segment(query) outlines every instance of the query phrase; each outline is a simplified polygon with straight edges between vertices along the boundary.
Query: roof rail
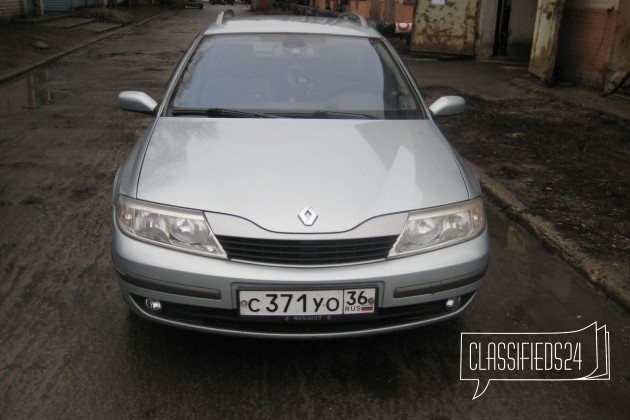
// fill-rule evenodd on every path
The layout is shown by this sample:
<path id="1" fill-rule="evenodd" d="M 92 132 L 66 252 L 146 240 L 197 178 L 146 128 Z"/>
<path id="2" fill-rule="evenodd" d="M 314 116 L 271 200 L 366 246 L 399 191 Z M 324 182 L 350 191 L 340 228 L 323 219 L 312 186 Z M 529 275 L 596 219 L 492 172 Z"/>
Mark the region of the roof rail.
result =
<path id="1" fill-rule="evenodd" d="M 359 24 L 361 27 L 365 28 L 369 26 L 366 20 L 363 16 L 356 13 L 350 12 L 342 12 L 344 13 L 340 13 L 336 16 L 340 19 L 344 19 L 352 21 Z"/>
<path id="2" fill-rule="evenodd" d="M 223 11 L 222 10 L 219 14 L 215 22 L 216 25 L 224 24 L 228 19 L 233 17 L 235 14 L 234 10 L 230 9 L 227 10 Z"/>

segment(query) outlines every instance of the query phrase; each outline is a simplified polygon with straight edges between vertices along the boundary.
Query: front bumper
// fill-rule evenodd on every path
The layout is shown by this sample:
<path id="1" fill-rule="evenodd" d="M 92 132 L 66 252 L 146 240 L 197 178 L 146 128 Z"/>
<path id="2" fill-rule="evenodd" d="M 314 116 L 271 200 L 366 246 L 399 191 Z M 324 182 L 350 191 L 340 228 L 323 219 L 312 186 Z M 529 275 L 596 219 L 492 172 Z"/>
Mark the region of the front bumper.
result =
<path id="1" fill-rule="evenodd" d="M 422 254 L 391 260 L 344 266 L 322 267 L 290 267 L 261 265 L 223 260 L 181 252 L 145 243 L 125 236 L 114 224 L 112 257 L 120 278 L 119 284 L 124 298 L 134 312 L 144 318 L 164 324 L 194 330 L 232 335 L 283 338 L 303 338 L 346 337 L 390 332 L 424 325 L 456 317 L 469 308 L 482 281 L 488 262 L 488 235 L 487 230 L 480 236 L 464 243 Z M 276 320 L 243 320 L 238 315 L 238 291 L 244 289 L 285 289 L 296 290 L 317 288 L 338 289 L 340 288 L 377 287 L 377 309 L 375 314 L 358 317 L 308 322 L 285 321 L 284 316 Z M 144 303 L 146 298 L 160 300 L 163 305 L 162 311 L 155 313 L 147 309 Z M 446 301 L 451 298 L 461 298 L 461 304 L 450 310 L 446 308 Z"/>

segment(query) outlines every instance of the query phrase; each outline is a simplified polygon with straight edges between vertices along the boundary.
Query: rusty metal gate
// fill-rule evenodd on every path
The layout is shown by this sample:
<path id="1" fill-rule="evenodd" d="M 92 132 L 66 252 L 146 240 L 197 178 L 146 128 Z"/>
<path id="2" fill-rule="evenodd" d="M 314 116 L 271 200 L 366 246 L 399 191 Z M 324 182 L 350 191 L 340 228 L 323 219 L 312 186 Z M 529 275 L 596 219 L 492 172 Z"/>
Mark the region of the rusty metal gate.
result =
<path id="1" fill-rule="evenodd" d="M 415 12 L 411 46 L 412 51 L 444 54 L 465 55 L 473 56 L 475 51 L 475 36 L 477 20 L 477 10 L 478 0 L 418 0 Z"/>

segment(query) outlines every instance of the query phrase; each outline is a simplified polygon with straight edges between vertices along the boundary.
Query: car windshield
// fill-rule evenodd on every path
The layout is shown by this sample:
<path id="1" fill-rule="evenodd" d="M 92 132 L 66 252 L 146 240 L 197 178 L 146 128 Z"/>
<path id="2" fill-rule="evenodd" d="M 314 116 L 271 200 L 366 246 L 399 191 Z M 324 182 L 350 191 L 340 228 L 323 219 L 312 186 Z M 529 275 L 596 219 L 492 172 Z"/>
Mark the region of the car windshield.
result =
<path id="1" fill-rule="evenodd" d="M 355 37 L 303 34 L 238 34 L 230 35 L 209 36 L 203 39 L 188 64 L 177 86 L 169 108 L 170 115 L 205 115 L 213 117 L 232 117 L 251 118 L 255 117 L 322 118 L 416 119 L 425 117 L 420 103 L 404 74 L 381 40 Z"/>

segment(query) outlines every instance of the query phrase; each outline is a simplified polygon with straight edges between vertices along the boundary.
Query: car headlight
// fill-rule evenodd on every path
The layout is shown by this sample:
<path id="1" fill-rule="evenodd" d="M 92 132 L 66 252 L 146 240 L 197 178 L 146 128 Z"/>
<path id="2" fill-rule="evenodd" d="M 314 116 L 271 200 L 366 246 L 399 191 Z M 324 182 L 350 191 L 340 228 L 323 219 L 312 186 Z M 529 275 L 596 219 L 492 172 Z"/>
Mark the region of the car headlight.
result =
<path id="1" fill-rule="evenodd" d="M 411 212 L 408 217 L 405 227 L 389 254 L 390 258 L 428 251 L 448 246 L 471 239 L 482 233 L 486 225 L 486 221 L 482 198 L 476 198 L 468 201 L 447 206 L 426 210 Z"/>
<path id="2" fill-rule="evenodd" d="M 155 244 L 199 254 L 222 258 L 226 258 L 226 254 L 212 232 L 202 212 L 177 208 L 140 201 L 120 195 L 116 204 L 116 218 L 119 228 L 127 235 L 134 238 Z"/>

